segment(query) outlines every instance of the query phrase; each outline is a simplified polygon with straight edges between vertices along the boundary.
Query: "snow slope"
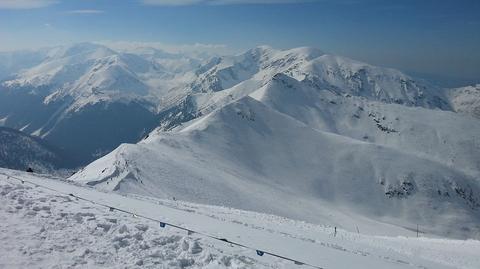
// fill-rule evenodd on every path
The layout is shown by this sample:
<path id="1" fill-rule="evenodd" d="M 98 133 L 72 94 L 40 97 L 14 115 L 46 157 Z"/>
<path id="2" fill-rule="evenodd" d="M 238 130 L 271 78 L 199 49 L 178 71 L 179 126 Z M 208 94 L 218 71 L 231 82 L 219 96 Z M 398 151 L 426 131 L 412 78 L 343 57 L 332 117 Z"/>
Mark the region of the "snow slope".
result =
<path id="1" fill-rule="evenodd" d="M 475 86 L 470 86 L 458 88 L 450 90 L 449 94 L 451 105 L 456 112 L 464 114 L 469 115 L 476 118 L 480 118 L 480 83 Z"/>
<path id="2" fill-rule="evenodd" d="M 25 170 L 30 167 L 35 171 L 44 172 L 51 172 L 62 167 L 68 163 L 68 162 L 62 155 L 59 150 L 47 145 L 45 142 L 38 138 L 32 137 L 19 131 L 10 128 L 0 127 L 0 167 L 3 167 L 13 169 Z"/>
<path id="3" fill-rule="evenodd" d="M 250 50 L 239 56 L 227 56 L 215 59 L 197 71 L 198 79 L 191 84 L 193 92 L 217 92 L 229 89 L 233 87 L 254 90 L 262 86 L 278 73 L 290 76 L 300 81 L 305 81 L 318 88 L 326 89 L 339 94 L 347 94 L 364 97 L 370 100 L 431 108 L 450 109 L 441 90 L 424 82 L 418 81 L 394 69 L 377 67 L 343 57 L 324 53 L 317 49 L 305 47 L 282 51 L 263 46 Z"/>
<path id="4" fill-rule="evenodd" d="M 325 223 L 355 230 L 354 225 L 373 233 L 369 219 L 411 229 L 419 222 L 431 234 L 463 238 L 479 236 L 479 225 L 480 127 L 477 120 L 452 112 L 455 102 L 448 103 L 443 91 L 395 70 L 377 67 L 310 48 L 299 48 L 282 51 L 263 46 L 236 56 L 215 57 L 203 65 L 201 59 L 164 52 L 149 47 L 118 51 L 102 45 L 85 43 L 49 50 L 40 64 L 20 71 L 14 78 L 3 82 L 0 91 L 0 123 L 45 138 L 77 158 L 76 163 L 84 164 L 106 154 L 123 142 L 135 143 L 143 138 L 147 138 L 136 145 L 124 144 L 71 178 L 76 181 L 105 190 L 149 195 L 163 198 L 174 197 L 192 202 L 226 206 L 275 214 L 316 223 Z"/>
<path id="5" fill-rule="evenodd" d="M 209 113 L 213 110 L 250 94 L 266 84 L 277 74 L 283 74 L 291 77 L 318 90 L 327 90 L 337 95 L 361 97 L 371 101 L 377 101 L 385 103 L 395 103 L 407 106 L 446 110 L 452 110 L 443 89 L 414 78 L 408 76 L 397 70 L 386 68 L 378 67 L 339 56 L 327 54 L 317 49 L 304 47 L 287 50 L 277 50 L 267 46 L 261 46 L 235 56 L 226 56 L 214 58 L 208 63 L 197 69 L 190 83 L 185 87 L 168 92 L 162 99 L 162 104 L 164 115 L 161 120 L 161 128 L 167 131 L 182 123 Z M 186 103 L 189 109 L 184 109 Z"/>
<path id="6" fill-rule="evenodd" d="M 31 68 L 41 63 L 45 59 L 47 51 L 42 49 L 40 50 L 20 51 L 4 52 L 0 52 L 0 81 L 7 80 L 13 78 L 15 74 L 19 72 L 24 69 Z"/>
<path id="7" fill-rule="evenodd" d="M 81 43 L 42 50 L 31 55 L 31 61 L 23 61 L 20 53 L 18 64 L 9 63 L 13 54 L 8 54 L 2 64 L 6 79 L 0 83 L 0 119 L 5 119 L 3 125 L 16 129 L 20 129 L 29 134 L 41 137 L 77 157 L 76 165 L 84 165 L 109 152 L 123 142 L 134 143 L 158 126 L 168 130 L 188 121 L 206 114 L 217 108 L 246 96 L 266 84 L 277 74 L 286 74 L 315 88 L 328 90 L 334 94 L 360 96 L 369 100 L 447 110 L 451 109 L 441 90 L 435 87 L 414 79 L 396 70 L 377 67 L 342 57 L 328 54 L 313 48 L 298 48 L 287 50 L 278 50 L 265 46 L 255 48 L 239 55 L 208 58 L 200 54 L 167 52 L 140 44 L 121 47 L 90 43 Z"/>
<path id="8" fill-rule="evenodd" d="M 443 111 L 372 102 L 364 98 L 353 96 L 338 96 L 326 90 L 319 90 L 307 83 L 298 81 L 288 76 L 278 73 L 269 83 L 251 95 L 258 100 L 279 112 L 286 114 L 302 122 L 315 129 L 338 134 L 366 142 L 378 144 L 409 153 L 414 153 L 423 158 L 428 158 L 476 177 L 480 177 L 480 163 L 476 160 L 480 160 L 480 124 L 474 120 L 455 113 Z"/>
<path id="9" fill-rule="evenodd" d="M 3 82 L 3 86 L 14 91 L 25 88 L 31 89 L 39 95 L 44 97 L 43 101 L 45 105 L 56 102 L 61 102 L 69 98 L 66 111 L 79 110 L 84 106 L 94 104 L 102 100 L 116 100 L 128 95 L 139 96 L 144 96 L 148 94 L 148 86 L 140 79 L 139 74 L 154 71 L 161 72 L 160 67 L 138 56 L 118 53 L 104 46 L 88 43 L 80 43 L 74 45 L 54 48 L 49 51 L 46 59 L 36 66 L 18 73 L 14 79 Z"/>
<path id="10" fill-rule="evenodd" d="M 165 69 L 157 63 L 137 55 L 117 52 L 102 45 L 86 43 L 78 44 L 50 49 L 44 59 L 37 65 L 17 73 L 14 78 L 1 83 L 0 92 L 0 118 L 5 118 L 3 125 L 17 129 L 23 128 L 24 132 L 41 137 L 76 156 L 77 160 L 76 164 L 85 164 L 110 151 L 122 142 L 135 142 L 156 126 L 158 100 L 156 96 L 157 89 L 150 84 L 150 77 L 167 81 Z"/>
<path id="11" fill-rule="evenodd" d="M 352 230 L 354 222 L 365 217 L 411 229 L 418 223 L 426 227 L 428 233 L 458 237 L 479 237 L 480 186 L 477 178 L 442 162 L 416 154 L 315 129 L 250 97 L 244 97 L 205 116 L 168 132 L 154 131 L 144 140 L 136 145 L 124 144 L 108 155 L 94 162 L 75 175 L 71 179 L 103 190 L 142 194 L 164 198 L 173 197 L 192 202 L 226 206 L 268 213 L 319 223 L 333 224 Z M 339 214 L 330 215 L 333 209 Z M 361 230 L 367 230 L 368 223 Z"/>
<path id="12" fill-rule="evenodd" d="M 169 200 L 161 200 L 138 196 L 122 196 L 64 183 L 58 180 L 8 170 L 0 169 L 0 225 L 2 242 L 0 260 L 0 267 L 18 268 L 34 266 L 38 268 L 89 268 L 93 267 L 112 268 L 124 267 L 133 268 L 309 268 L 267 255 L 255 256 L 255 249 L 271 252 L 324 268 L 478 268 L 480 261 L 477 254 L 480 250 L 480 242 L 475 240 L 464 241 L 443 239 L 415 238 L 415 232 L 376 222 L 371 222 L 372 226 L 380 230 L 388 230 L 393 233 L 402 231 L 403 235 L 398 237 L 364 235 L 362 231 L 353 233 L 338 229 L 335 237 L 333 227 L 310 224 L 274 216 L 227 208 L 201 205 Z M 238 242 L 252 248 L 242 248 L 211 239 L 196 233 L 189 235 L 168 225 L 163 229 L 155 222 L 118 211 L 110 211 L 99 203 L 150 218 L 181 226 L 199 232 Z M 76 199 L 69 194 L 89 200 L 97 204 Z M 17 179 L 26 180 L 22 185 Z M 42 187 L 34 187 L 30 183 L 37 184 Z"/>

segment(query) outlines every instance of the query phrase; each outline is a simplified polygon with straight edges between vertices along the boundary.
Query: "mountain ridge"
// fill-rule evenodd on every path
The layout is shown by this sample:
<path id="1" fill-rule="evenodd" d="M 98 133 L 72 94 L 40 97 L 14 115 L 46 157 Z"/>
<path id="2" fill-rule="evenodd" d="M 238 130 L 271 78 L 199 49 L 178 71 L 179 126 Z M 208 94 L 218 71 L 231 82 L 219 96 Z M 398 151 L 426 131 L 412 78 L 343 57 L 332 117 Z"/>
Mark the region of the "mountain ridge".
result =
<path id="1" fill-rule="evenodd" d="M 335 219 L 322 215 L 322 205 L 331 208 L 348 208 L 360 214 L 392 223 L 399 222 L 409 227 L 421 214 L 428 223 L 437 223 L 428 231 L 440 234 L 454 236 L 476 236 L 475 223 L 480 199 L 476 197 L 479 186 L 473 178 L 443 164 L 378 145 L 316 130 L 291 117 L 276 111 L 250 97 L 245 97 L 192 122 L 166 133 L 162 132 L 154 133 L 137 145 L 123 145 L 110 154 L 96 161 L 72 177 L 71 180 L 85 183 L 100 189 L 125 193 L 134 193 L 164 198 L 174 197 L 192 202 L 221 205 L 276 214 L 292 218 L 316 222 L 320 221 L 334 223 Z M 428 208 L 424 203 L 433 203 L 439 212 L 448 212 L 473 225 L 464 235 L 454 232 L 456 223 Z M 455 189 L 474 193 L 471 200 L 465 200 Z M 444 198 L 443 193 L 448 193 L 450 198 Z M 295 199 L 302 200 L 301 204 L 296 203 Z M 382 203 L 386 207 L 378 208 Z"/>
<path id="2" fill-rule="evenodd" d="M 77 165 L 96 160 L 70 178 L 74 181 L 107 191 L 142 194 L 252 210 L 320 223 L 340 224 L 339 216 L 329 216 L 332 208 L 355 219 L 369 218 L 403 227 L 411 227 L 418 221 L 433 234 L 462 238 L 479 237 L 480 186 L 479 141 L 480 127 L 478 120 L 461 113 L 449 90 L 440 88 L 408 76 L 397 70 L 379 67 L 305 47 L 281 51 L 264 45 L 237 55 L 220 55 L 210 58 L 168 53 L 142 47 L 119 50 L 96 44 L 80 44 L 51 50 L 40 64 L 17 72 L 17 85 L 14 78 L 0 84 L 0 123 L 44 138 L 77 158 Z M 457 96 L 470 96 L 473 91 L 460 91 Z"/>

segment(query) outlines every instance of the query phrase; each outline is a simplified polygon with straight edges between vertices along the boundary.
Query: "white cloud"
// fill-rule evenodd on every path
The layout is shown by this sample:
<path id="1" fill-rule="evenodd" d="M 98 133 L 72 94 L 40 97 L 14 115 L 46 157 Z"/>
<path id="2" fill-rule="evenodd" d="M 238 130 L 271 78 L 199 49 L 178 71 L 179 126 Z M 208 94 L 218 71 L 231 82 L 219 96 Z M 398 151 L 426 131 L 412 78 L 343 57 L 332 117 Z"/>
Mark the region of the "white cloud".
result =
<path id="1" fill-rule="evenodd" d="M 174 6 L 187 5 L 196 4 L 206 2 L 205 0 L 142 0 L 143 4 L 148 5 L 170 6 Z"/>
<path id="2" fill-rule="evenodd" d="M 80 10 L 73 10 L 67 11 L 67 13 L 72 14 L 100 14 L 105 12 L 103 10 L 91 9 L 82 9 Z"/>
<path id="3" fill-rule="evenodd" d="M 146 5 L 170 6 L 177 6 L 198 4 L 217 5 L 243 4 L 279 4 L 292 3 L 311 2 L 322 1 L 320 0 L 141 0 L 142 3 Z"/>
<path id="4" fill-rule="evenodd" d="M 319 0 L 211 0 L 209 1 L 204 1 L 209 4 L 218 5 L 239 4 L 276 4 L 295 3 L 314 2 Z"/>
<path id="5" fill-rule="evenodd" d="M 55 0 L 0 0 L 0 9 L 29 9 L 40 8 L 48 6 L 57 3 L 57 1 Z"/>
<path id="6" fill-rule="evenodd" d="M 144 42 L 122 41 L 102 41 L 97 43 L 99 43 L 107 46 L 115 50 L 130 52 L 128 51 L 134 51 L 140 48 L 152 48 L 162 50 L 166 52 L 173 53 L 185 53 L 191 55 L 197 55 L 201 54 L 212 55 L 224 55 L 233 53 L 237 52 L 227 46 L 223 44 L 204 44 L 200 43 L 188 44 L 168 44 L 160 42 Z"/>

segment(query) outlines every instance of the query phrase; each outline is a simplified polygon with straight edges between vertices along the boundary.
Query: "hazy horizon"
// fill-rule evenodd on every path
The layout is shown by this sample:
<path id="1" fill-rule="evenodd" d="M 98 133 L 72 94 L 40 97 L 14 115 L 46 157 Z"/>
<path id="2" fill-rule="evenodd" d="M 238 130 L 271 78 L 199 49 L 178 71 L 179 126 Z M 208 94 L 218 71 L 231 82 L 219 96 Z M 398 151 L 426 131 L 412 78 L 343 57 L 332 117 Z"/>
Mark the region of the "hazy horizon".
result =
<path id="1" fill-rule="evenodd" d="M 480 82 L 480 39 L 478 14 L 480 7 L 479 1 L 464 0 L 460 1 L 407 0 L 402 2 L 370 0 L 361 1 L 343 0 L 339 1 L 325 0 L 292 1 L 286 0 L 199 0 L 177 1 L 155 0 L 133 0 L 123 1 L 101 0 L 96 1 L 26 0 L 18 1 L 0 0 L 0 51 L 43 47 L 82 42 L 109 41 L 116 42 L 120 41 L 157 42 L 179 46 L 202 44 L 235 52 L 265 44 L 282 49 L 304 46 L 316 47 L 330 53 L 341 55 L 376 65 L 396 68 L 411 74 L 418 74 L 448 84 L 472 84 Z"/>

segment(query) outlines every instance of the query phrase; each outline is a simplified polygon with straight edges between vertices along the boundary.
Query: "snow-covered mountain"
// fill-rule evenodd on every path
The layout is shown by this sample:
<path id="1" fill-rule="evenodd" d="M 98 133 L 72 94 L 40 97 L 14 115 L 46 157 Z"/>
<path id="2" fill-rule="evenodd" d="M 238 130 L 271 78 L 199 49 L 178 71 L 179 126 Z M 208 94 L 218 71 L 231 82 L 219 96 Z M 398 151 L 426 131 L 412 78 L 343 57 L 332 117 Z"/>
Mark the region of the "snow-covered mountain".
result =
<path id="1" fill-rule="evenodd" d="M 2 82 L 5 88 L 12 91 L 19 91 L 23 89 L 41 96 L 45 105 L 57 102 L 63 102 L 67 105 L 66 112 L 78 110 L 85 106 L 92 105 L 106 100 L 111 101 L 123 98 L 129 100 L 129 96 L 136 98 L 149 94 L 148 87 L 140 77 L 141 73 L 158 72 L 158 76 L 162 74 L 161 66 L 135 55 L 118 53 L 101 45 L 86 43 L 82 43 L 71 46 L 55 48 L 49 51 L 42 63 L 32 68 L 17 73 L 15 79 Z"/>
<path id="2" fill-rule="evenodd" d="M 196 70 L 194 78 L 184 90 L 171 91 L 164 96 L 162 106 L 166 116 L 162 118 L 162 128 L 168 130 L 184 122 L 208 113 L 217 108 L 246 96 L 269 82 L 276 74 L 285 74 L 314 88 L 329 91 L 337 95 L 362 97 L 367 100 L 401 104 L 408 106 L 418 106 L 432 109 L 451 110 L 447 97 L 442 89 L 420 80 L 414 79 L 394 69 L 377 67 L 339 56 L 328 54 L 313 48 L 299 48 L 281 51 L 265 46 L 261 46 L 236 56 L 226 56 L 214 58 Z"/>
<path id="3" fill-rule="evenodd" d="M 16 73 L 20 72 L 21 70 L 31 68 L 41 63 L 45 58 L 48 52 L 48 49 L 40 49 L 42 50 L 20 51 L 4 52 L 0 52 L 0 80 L 12 79 Z"/>
<path id="4" fill-rule="evenodd" d="M 51 143 L 76 155 L 78 164 L 84 164 L 110 151 L 123 142 L 136 142 L 157 126 L 167 130 L 208 113 L 217 108 L 244 97 L 266 84 L 277 74 L 285 74 L 313 88 L 327 90 L 337 95 L 348 96 L 359 96 L 369 100 L 438 109 L 451 110 L 440 89 L 412 78 L 396 70 L 377 67 L 338 56 L 326 54 L 315 48 L 299 48 L 281 51 L 265 46 L 258 47 L 239 55 L 208 58 L 199 54 L 187 54 L 166 52 L 159 49 L 141 45 L 110 48 L 102 44 L 81 43 L 32 52 L 36 56 L 23 64 L 20 60 L 15 68 L 6 59 L 2 65 L 12 73 L 0 85 L 0 118 L 5 126 L 23 130 L 27 133 L 44 138 Z"/>
<path id="5" fill-rule="evenodd" d="M 47 144 L 39 138 L 33 137 L 16 130 L 4 127 L 0 127 L 0 167 L 22 170 L 30 168 L 37 172 L 51 173 L 53 171 L 68 165 L 68 160 L 62 155 L 60 151 Z"/>
<path id="6" fill-rule="evenodd" d="M 123 142 L 138 144 L 124 144 L 79 172 L 71 179 L 105 190 L 149 195 L 265 212 L 313 222 L 336 225 L 352 230 L 351 220 L 368 218 L 408 228 L 421 224 L 431 233 L 464 238 L 479 237 L 480 201 L 480 144 L 480 125 L 478 120 L 460 113 L 475 114 L 474 89 L 447 91 L 392 69 L 377 67 L 310 48 L 278 50 L 265 46 L 255 48 L 239 55 L 207 58 L 162 51 L 157 48 L 143 47 L 114 48 L 98 44 L 84 43 L 41 51 L 38 62 L 32 61 L 11 69 L 16 71 L 0 84 L 0 124 L 41 137 L 77 157 L 76 163 L 85 163 L 109 152 Z"/>
<path id="7" fill-rule="evenodd" d="M 158 58 L 150 58 L 130 53 L 118 52 L 99 44 L 82 43 L 71 46 L 60 47 L 49 49 L 41 63 L 31 68 L 19 70 L 12 79 L 2 82 L 0 89 L 0 116 L 3 120 L 3 125 L 17 129 L 21 129 L 30 134 L 41 137 L 76 156 L 78 164 L 84 164 L 110 151 L 122 142 L 136 142 L 158 124 L 157 107 L 162 86 L 169 85 L 169 80 L 182 81 L 177 76 L 176 70 L 170 70 L 160 64 Z M 165 85 L 157 86 L 160 79 Z"/>
<path id="8" fill-rule="evenodd" d="M 282 51 L 263 46 L 251 50 L 239 56 L 217 58 L 197 71 L 198 79 L 190 85 L 195 92 L 216 92 L 228 89 L 235 86 L 254 89 L 262 86 L 278 73 L 286 74 L 300 81 L 305 81 L 318 88 L 327 89 L 335 93 L 344 95 L 346 94 L 365 97 L 370 100 L 376 100 L 388 103 L 394 103 L 431 108 L 450 109 L 440 89 L 421 81 L 417 81 L 410 77 L 394 69 L 377 67 L 343 57 L 324 53 L 318 49 L 310 48 L 299 48 Z"/>
<path id="9" fill-rule="evenodd" d="M 458 88 L 453 89 L 449 91 L 449 95 L 452 108 L 457 112 L 475 117 L 480 119 L 480 83 L 475 86 L 470 86 Z"/>
<path id="10" fill-rule="evenodd" d="M 274 77 L 270 83 L 247 96 L 223 106 L 204 116 L 167 132 L 158 129 L 137 145 L 123 145 L 111 153 L 89 165 L 71 179 L 106 190 L 141 194 L 165 198 L 174 197 L 183 200 L 271 213 L 312 222 L 334 224 L 351 230 L 355 227 L 343 222 L 347 216 L 366 217 L 409 228 L 419 223 L 432 233 L 457 237 L 480 237 L 480 186 L 478 179 L 480 169 L 478 165 L 480 126 L 476 120 L 466 118 L 451 112 L 375 102 L 364 98 L 338 96 L 327 90 L 319 90 L 281 74 Z M 458 135 L 454 130 L 466 130 L 465 135 Z M 338 214 L 328 214 L 333 207 Z"/>
<path id="11" fill-rule="evenodd" d="M 354 96 L 340 96 L 333 94 L 327 90 L 319 90 L 308 83 L 299 81 L 282 74 L 278 74 L 267 84 L 251 95 L 263 103 L 280 112 L 290 116 L 306 124 L 314 129 L 337 134 L 358 140 L 381 145 L 405 152 L 415 154 L 423 158 L 428 158 L 475 176 L 480 176 L 480 163 L 476 160 L 480 159 L 480 148 L 477 142 L 479 137 L 480 125 L 472 119 L 466 119 L 462 116 L 451 112 L 388 104 L 382 102 L 370 101 L 366 98 Z M 462 130 L 461 134 L 453 130 Z"/>

